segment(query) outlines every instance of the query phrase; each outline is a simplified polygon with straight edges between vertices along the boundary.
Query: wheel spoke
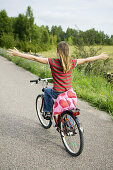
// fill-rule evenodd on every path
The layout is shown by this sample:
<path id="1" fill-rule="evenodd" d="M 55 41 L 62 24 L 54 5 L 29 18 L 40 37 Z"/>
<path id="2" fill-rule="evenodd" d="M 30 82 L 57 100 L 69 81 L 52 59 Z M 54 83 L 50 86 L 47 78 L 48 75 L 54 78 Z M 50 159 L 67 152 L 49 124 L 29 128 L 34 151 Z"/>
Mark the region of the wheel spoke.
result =
<path id="1" fill-rule="evenodd" d="M 52 124 L 51 120 L 46 120 L 43 116 L 43 109 L 41 109 L 42 105 L 42 99 L 43 95 L 39 95 L 36 100 L 36 109 L 38 117 L 40 122 L 44 128 L 50 128 L 51 124 Z"/>
<path id="2" fill-rule="evenodd" d="M 75 156 L 77 156 L 82 152 L 83 146 L 83 137 L 82 133 L 79 128 L 78 129 L 77 123 L 74 118 L 70 115 L 68 114 L 64 114 L 63 117 L 63 123 L 61 120 L 61 136 L 63 143 L 66 148 L 67 151 L 71 154 Z M 65 129 L 64 127 L 65 124 Z M 81 137 L 82 135 L 82 138 Z M 82 140 L 82 143 L 81 141 Z"/>

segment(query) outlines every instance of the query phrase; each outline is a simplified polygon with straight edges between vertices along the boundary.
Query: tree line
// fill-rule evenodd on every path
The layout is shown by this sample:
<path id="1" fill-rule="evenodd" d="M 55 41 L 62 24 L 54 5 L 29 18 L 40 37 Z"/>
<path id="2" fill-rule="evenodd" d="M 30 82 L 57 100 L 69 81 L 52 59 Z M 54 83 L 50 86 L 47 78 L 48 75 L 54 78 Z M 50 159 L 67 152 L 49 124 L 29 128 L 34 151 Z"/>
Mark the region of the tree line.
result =
<path id="1" fill-rule="evenodd" d="M 102 31 L 96 31 L 94 28 L 86 31 L 77 30 L 75 29 L 69 28 L 65 31 L 64 32 L 61 26 L 52 26 L 51 29 L 47 26 L 38 26 L 34 23 L 34 19 L 33 12 L 30 6 L 28 6 L 25 15 L 23 14 L 19 14 L 18 17 L 8 17 L 7 13 L 5 10 L 1 10 L 0 13 L 0 47 L 11 48 L 16 47 L 22 50 L 27 52 L 31 51 L 33 52 L 37 52 L 50 49 L 51 47 L 55 45 L 59 42 L 61 41 L 65 41 L 72 45 L 113 45 L 113 35 L 109 36 Z"/>

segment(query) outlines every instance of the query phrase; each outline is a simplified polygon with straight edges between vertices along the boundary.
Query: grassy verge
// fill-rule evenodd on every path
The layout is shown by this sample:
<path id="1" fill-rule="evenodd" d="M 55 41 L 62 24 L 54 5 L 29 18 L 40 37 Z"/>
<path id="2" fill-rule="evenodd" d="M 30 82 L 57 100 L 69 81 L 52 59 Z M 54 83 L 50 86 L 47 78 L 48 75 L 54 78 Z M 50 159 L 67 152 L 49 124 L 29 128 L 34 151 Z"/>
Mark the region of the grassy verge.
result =
<path id="1" fill-rule="evenodd" d="M 46 65 L 39 63 L 29 60 L 15 56 L 11 57 L 8 55 L 7 54 L 5 49 L 0 48 L 0 55 L 1 55 L 6 58 L 10 61 L 11 61 L 17 65 L 29 71 L 38 76 L 42 78 L 46 77 L 50 77 L 51 73 L 51 72 L 48 65 Z"/>
<path id="2" fill-rule="evenodd" d="M 83 99 L 87 101 L 93 105 L 94 106 L 98 107 L 98 108 L 107 112 L 109 112 L 113 119 L 113 86 L 109 83 L 106 80 L 106 79 L 100 76 L 96 76 L 92 74 L 88 75 L 84 73 L 82 73 L 76 69 L 74 69 L 73 74 L 73 88 L 76 92 L 78 97 Z M 48 66 L 24 59 L 23 59 L 19 57 L 11 57 L 11 58 L 6 54 L 6 50 L 2 49 L 0 49 L 0 54 L 5 57 L 9 60 L 29 71 L 38 76 L 43 78 L 45 77 L 49 77 L 51 76 L 51 72 Z M 54 56 L 50 56 L 50 51 L 46 53 L 46 57 L 52 57 Z M 55 52 L 53 50 L 53 52 L 55 56 Z M 43 56 L 43 53 L 42 54 Z"/>
<path id="3" fill-rule="evenodd" d="M 102 110 L 106 111 L 111 114 L 112 118 L 113 116 L 113 86 L 109 83 L 107 82 L 105 78 L 100 76 L 96 76 L 93 74 L 88 75 L 84 73 L 79 72 L 77 69 L 74 69 L 73 74 L 73 87 L 76 92 L 78 97 L 83 99 L 87 101 L 92 105 L 97 107 Z"/>

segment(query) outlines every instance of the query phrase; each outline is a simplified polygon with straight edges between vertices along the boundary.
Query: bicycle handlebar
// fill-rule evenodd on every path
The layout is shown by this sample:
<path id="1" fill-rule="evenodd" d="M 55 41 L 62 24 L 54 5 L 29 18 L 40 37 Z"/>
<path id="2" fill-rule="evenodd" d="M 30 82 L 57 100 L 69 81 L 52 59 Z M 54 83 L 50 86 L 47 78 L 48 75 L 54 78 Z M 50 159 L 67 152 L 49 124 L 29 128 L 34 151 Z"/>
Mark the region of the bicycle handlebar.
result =
<path id="1" fill-rule="evenodd" d="M 30 83 L 34 83 L 34 81 L 37 85 L 39 82 L 40 81 L 44 81 L 49 82 L 47 81 L 54 78 L 47 78 L 43 79 L 39 78 L 36 80 L 30 80 Z"/>

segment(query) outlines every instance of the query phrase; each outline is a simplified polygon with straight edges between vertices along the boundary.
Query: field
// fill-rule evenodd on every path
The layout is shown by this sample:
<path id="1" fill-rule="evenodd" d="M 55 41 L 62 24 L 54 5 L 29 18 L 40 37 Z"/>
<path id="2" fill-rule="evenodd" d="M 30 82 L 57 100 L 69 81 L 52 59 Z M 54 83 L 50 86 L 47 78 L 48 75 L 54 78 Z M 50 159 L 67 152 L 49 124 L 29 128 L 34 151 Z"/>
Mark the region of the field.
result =
<path id="1" fill-rule="evenodd" d="M 111 57 L 113 57 L 113 46 L 92 46 L 95 48 L 101 48 L 100 52 L 107 52 L 107 54 Z M 45 56 L 46 57 L 55 57 L 56 55 L 56 47 L 53 47 L 52 49 L 48 51 L 42 52 L 40 54 Z M 74 46 L 70 46 L 70 55 L 72 55 L 74 51 L 75 47 Z M 86 48 L 87 50 L 87 45 Z"/>
<path id="2" fill-rule="evenodd" d="M 99 54 L 103 52 L 106 52 L 109 56 L 110 59 L 111 57 L 110 64 L 109 73 L 112 73 L 113 71 L 113 46 L 93 46 L 93 48 L 98 49 L 96 48 L 101 48 L 101 50 L 97 53 Z M 40 53 L 42 56 L 50 58 L 51 57 L 56 57 L 56 48 L 55 47 L 50 50 L 45 52 L 42 52 Z M 75 48 L 74 46 L 70 46 L 70 55 L 72 56 L 74 52 Z M 88 49 L 87 45 L 85 48 Z"/>

